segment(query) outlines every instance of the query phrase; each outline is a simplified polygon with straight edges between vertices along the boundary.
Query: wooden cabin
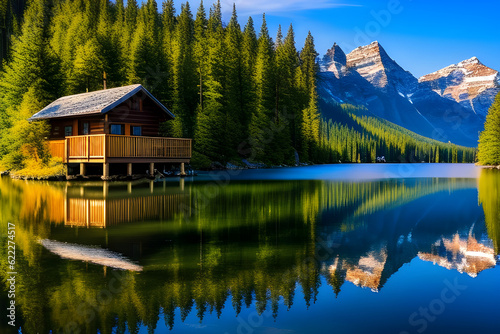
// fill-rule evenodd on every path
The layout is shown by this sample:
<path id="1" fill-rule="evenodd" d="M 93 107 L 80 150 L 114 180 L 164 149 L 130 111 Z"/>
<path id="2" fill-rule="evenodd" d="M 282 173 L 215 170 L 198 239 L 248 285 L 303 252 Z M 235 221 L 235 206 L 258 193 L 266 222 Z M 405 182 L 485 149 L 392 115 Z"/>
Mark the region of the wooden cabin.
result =
<path id="1" fill-rule="evenodd" d="M 80 164 L 80 174 L 85 175 L 87 164 L 102 164 L 103 170 L 103 179 L 109 178 L 109 170 L 110 164 L 127 164 L 127 174 L 132 175 L 132 163 L 149 164 L 149 174 L 153 175 L 155 163 L 170 164 L 180 164 L 182 176 L 184 173 L 184 164 L 191 160 L 192 145 L 191 139 L 159 137 L 159 127 L 162 122 L 172 120 L 175 116 L 140 84 L 127 86 L 62 97 L 53 102 L 30 118 L 30 121 L 47 120 L 51 125 L 49 144 L 52 155 L 63 159 L 64 164 Z"/>

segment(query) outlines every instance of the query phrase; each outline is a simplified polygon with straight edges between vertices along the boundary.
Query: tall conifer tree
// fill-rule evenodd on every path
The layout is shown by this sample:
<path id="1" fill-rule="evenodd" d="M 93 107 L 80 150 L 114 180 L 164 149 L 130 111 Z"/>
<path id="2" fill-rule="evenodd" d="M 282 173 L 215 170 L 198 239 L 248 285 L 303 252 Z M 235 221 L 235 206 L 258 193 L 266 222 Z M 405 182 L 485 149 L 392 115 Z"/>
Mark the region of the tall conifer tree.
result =
<path id="1" fill-rule="evenodd" d="M 267 160 L 270 152 L 269 148 L 269 144 L 273 139 L 273 134 L 271 128 L 271 123 L 274 114 L 273 109 L 275 105 L 275 89 L 273 68 L 274 58 L 274 43 L 269 35 L 265 15 L 263 15 L 263 20 L 258 40 L 258 43 L 255 66 L 255 77 L 256 107 L 252 115 L 249 129 L 250 137 L 250 143 L 252 150 L 252 157 L 259 160 Z"/>
<path id="2" fill-rule="evenodd" d="M 0 83 L 1 101 L 0 111 L 4 111 L 9 107 L 17 107 L 21 102 L 24 95 L 32 86 L 38 95 L 39 101 L 48 101 L 54 98 L 59 90 L 60 80 L 58 80 L 59 62 L 49 45 L 48 25 L 49 21 L 49 17 L 48 8 L 46 2 L 42 0 L 33 0 L 29 5 L 24 16 L 24 21 L 19 38 L 13 41 L 12 48 L 12 61 L 8 63 L 4 70 Z M 0 116 L 5 120 L 6 114 Z"/>
<path id="3" fill-rule="evenodd" d="M 481 165 L 500 165 L 500 92 L 496 97 L 494 102 L 488 112 L 485 123 L 485 129 L 481 134 L 479 139 L 478 154 L 478 160 Z"/>
<path id="4" fill-rule="evenodd" d="M 193 49 L 194 27 L 192 15 L 190 8 L 189 3 L 182 5 L 181 12 L 177 20 L 175 35 L 172 47 L 173 73 L 173 105 L 172 110 L 177 116 L 173 123 L 172 135 L 182 137 L 193 137 L 196 116 L 198 89 L 197 90 L 198 77 L 194 60 Z"/>

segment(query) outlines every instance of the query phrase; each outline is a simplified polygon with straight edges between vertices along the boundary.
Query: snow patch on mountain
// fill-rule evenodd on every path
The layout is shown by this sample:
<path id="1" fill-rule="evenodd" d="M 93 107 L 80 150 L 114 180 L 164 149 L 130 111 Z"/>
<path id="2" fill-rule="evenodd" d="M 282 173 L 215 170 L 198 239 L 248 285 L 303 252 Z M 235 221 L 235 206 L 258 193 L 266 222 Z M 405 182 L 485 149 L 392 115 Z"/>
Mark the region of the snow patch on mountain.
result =
<path id="1" fill-rule="evenodd" d="M 457 64 L 453 64 L 435 72 L 423 76 L 419 79 L 419 83 L 429 88 L 444 97 L 457 102 L 462 106 L 472 111 L 484 119 L 495 97 L 500 91 L 500 76 L 499 72 L 488 67 L 481 63 L 477 57 L 472 57 Z"/>
<path id="2" fill-rule="evenodd" d="M 468 146 L 477 146 L 477 131 L 482 131 L 486 106 L 490 106 L 497 90 L 491 86 L 491 82 L 495 82 L 495 87 L 500 87 L 498 72 L 486 67 L 475 57 L 463 61 L 418 79 L 405 70 L 390 57 L 379 42 L 375 41 L 367 45 L 358 47 L 346 55 L 336 43 L 320 61 L 320 72 L 318 80 L 318 92 L 324 102 L 348 103 L 365 106 L 370 113 L 425 136 Z M 449 89 L 452 87 L 465 85 L 467 89 Z M 476 99 L 468 99 L 472 94 L 476 94 Z"/>

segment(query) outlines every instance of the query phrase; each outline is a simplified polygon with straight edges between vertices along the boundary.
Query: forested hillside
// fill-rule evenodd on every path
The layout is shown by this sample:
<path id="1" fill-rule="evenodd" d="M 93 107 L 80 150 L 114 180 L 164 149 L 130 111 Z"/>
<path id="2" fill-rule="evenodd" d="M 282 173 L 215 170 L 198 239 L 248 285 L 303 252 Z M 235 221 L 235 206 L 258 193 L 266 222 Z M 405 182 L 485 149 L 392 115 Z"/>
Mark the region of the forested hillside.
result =
<path id="1" fill-rule="evenodd" d="M 474 161 L 474 151 L 429 140 L 379 119 L 358 116 L 344 107 L 320 116 L 316 86 L 317 54 L 311 33 L 298 49 L 292 25 L 283 35 L 280 27 L 275 38 L 271 38 L 264 15 L 261 28 L 255 27 L 251 16 L 243 27 L 239 24 L 235 6 L 229 21 L 222 17 L 220 0 L 207 10 L 202 2 L 195 12 L 186 1 L 177 14 L 173 0 L 164 1 L 159 9 L 157 1 L 149 0 L 141 5 L 134 0 L 112 2 L 108 0 L 28 0 L 23 16 L 24 1 L 1 0 L 2 36 L 9 36 L 2 50 L 6 55 L 0 75 L 0 156 L 4 169 L 19 169 L 27 166 L 27 160 L 49 165 L 50 156 L 42 141 L 48 130 L 42 122 L 29 123 L 25 120 L 51 101 L 61 96 L 102 89 L 105 75 L 108 88 L 131 84 L 141 83 L 178 117 L 162 126 L 162 135 L 194 138 L 193 162 L 198 166 L 209 166 L 212 160 L 224 163 L 245 158 L 270 164 L 295 164 L 297 156 L 301 162 L 372 162 L 381 154 L 391 161 Z"/>
<path id="2" fill-rule="evenodd" d="M 476 158 L 476 149 L 455 145 L 451 143 L 444 143 L 418 135 L 404 128 L 368 113 L 364 107 L 357 107 L 349 105 L 331 105 L 322 103 L 321 108 L 328 121 L 321 121 L 321 141 L 322 153 L 321 160 L 334 163 L 339 162 L 377 162 L 377 157 L 383 158 L 387 162 L 417 162 L 440 163 L 451 163 L 474 162 Z"/>

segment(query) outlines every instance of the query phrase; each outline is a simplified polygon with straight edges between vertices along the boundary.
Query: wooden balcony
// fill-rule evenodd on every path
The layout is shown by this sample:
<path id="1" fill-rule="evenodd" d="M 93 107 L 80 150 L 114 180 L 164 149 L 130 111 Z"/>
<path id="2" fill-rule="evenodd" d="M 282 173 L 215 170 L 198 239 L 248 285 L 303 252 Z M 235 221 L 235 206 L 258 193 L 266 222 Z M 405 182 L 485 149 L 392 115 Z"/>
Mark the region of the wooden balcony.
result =
<path id="1" fill-rule="evenodd" d="M 70 136 L 60 140 L 53 140 L 49 141 L 49 148 L 52 156 L 61 157 L 64 163 L 186 163 L 190 161 L 192 150 L 192 140 L 179 138 L 149 137 L 101 134 L 97 135 Z"/>

